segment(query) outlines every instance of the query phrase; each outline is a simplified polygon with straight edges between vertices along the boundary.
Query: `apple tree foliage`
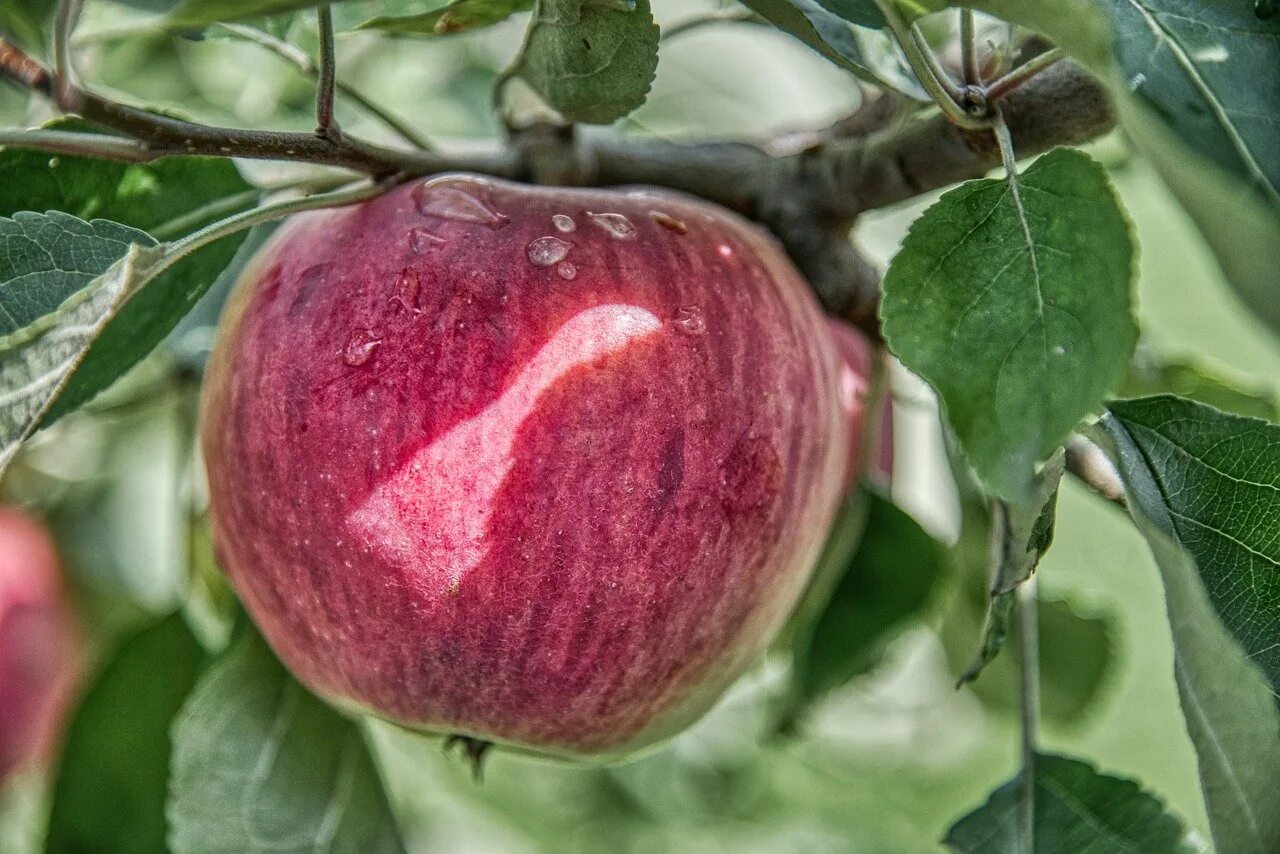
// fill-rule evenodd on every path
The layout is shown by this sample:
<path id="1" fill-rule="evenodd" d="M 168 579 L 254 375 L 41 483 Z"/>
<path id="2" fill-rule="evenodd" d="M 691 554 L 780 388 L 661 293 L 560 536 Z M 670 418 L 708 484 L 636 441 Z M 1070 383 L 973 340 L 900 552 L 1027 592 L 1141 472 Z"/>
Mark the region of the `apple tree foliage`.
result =
<path id="1" fill-rule="evenodd" d="M 961 127 L 970 146 L 1003 154 L 1002 170 L 949 188 L 920 214 L 884 273 L 876 325 L 890 354 L 938 393 L 961 501 L 961 537 L 945 548 L 874 485 L 855 491 L 842 511 L 810 591 L 784 635 L 791 676 L 777 723 L 793 729 L 834 690 L 873 669 L 902 628 L 925 617 L 942 578 L 957 586 L 959 606 L 940 630 L 950 660 L 978 692 L 1006 682 L 1020 697 L 1025 749 L 1018 773 L 938 836 L 957 852 L 1194 851 L 1208 846 L 1165 807 L 1156 791 L 1035 743 L 1035 719 L 1076 716 L 1111 666 L 1110 620 L 1034 595 L 1034 570 L 1053 540 L 1056 495 L 1064 471 L 1112 494 L 1146 539 L 1160 569 L 1175 657 L 1173 670 L 1215 848 L 1224 854 L 1280 852 L 1280 431 L 1272 398 L 1209 376 L 1190 364 L 1157 363 L 1141 352 L 1133 295 L 1138 241 L 1103 165 L 1081 148 L 1059 147 L 1020 165 L 1002 98 L 1059 61 L 1079 66 L 1106 92 L 1104 106 L 1200 229 L 1232 287 L 1261 322 L 1280 332 L 1280 11 L 1272 0 L 975 0 L 968 11 L 1036 33 L 1037 50 L 995 44 L 984 70 L 947 68 L 939 23 L 959 14 L 944 0 L 743 0 L 696 24 L 730 21 L 780 30 L 850 74 L 850 85 L 895 101 L 901 122 L 943 113 Z M 27 439 L 95 398 L 158 346 L 198 375 L 200 358 L 185 359 L 174 333 L 210 288 L 217 297 L 272 222 L 297 211 L 361 201 L 403 175 L 480 166 L 427 154 L 385 161 L 325 131 L 297 145 L 118 106 L 97 96 L 63 104 L 86 119 L 61 118 L 31 130 L 0 130 L 0 472 L 20 459 Z M 187 609 L 126 636 L 102 665 L 74 715 L 54 788 L 47 843 L 50 850 L 399 850 L 395 812 L 358 720 L 331 709 L 296 683 L 238 612 L 216 571 L 195 561 L 190 583 L 205 605 L 203 622 Z M 644 102 L 658 68 L 661 32 L 647 0 L 368 0 L 325 5 L 313 0 L 124 0 L 136 10 L 122 38 L 238 38 L 269 47 L 323 81 L 334 59 L 305 35 L 322 8 L 321 27 L 433 42 L 514 20 L 526 33 L 494 95 L 523 86 L 561 126 L 615 124 Z M 0 7 L 0 76 L 58 104 L 60 82 L 37 57 L 62 63 L 79 3 L 7 0 Z M 226 154 L 354 167 L 374 180 L 348 187 L 328 176 L 283 187 L 258 185 Z M 974 50 L 963 25 L 952 54 Z"/>

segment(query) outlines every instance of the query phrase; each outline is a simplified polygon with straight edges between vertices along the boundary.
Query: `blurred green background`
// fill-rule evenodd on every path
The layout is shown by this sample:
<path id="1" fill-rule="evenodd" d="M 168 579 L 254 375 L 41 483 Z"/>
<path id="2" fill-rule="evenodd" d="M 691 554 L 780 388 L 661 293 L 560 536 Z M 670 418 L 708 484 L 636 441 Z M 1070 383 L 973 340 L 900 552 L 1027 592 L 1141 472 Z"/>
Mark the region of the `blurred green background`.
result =
<path id="1" fill-rule="evenodd" d="M 375 741 L 414 849 L 435 852 L 648 851 L 933 852 L 945 828 L 1015 771 L 1017 724 L 1007 709 L 1012 682 L 997 667 L 972 689 L 954 690 L 955 651 L 976 648 L 978 628 L 954 617 L 955 580 L 936 595 L 925 621 L 896 638 L 883 665 L 827 699 L 791 738 L 769 737 L 769 701 L 784 677 L 781 661 L 765 662 L 695 728 L 639 760 L 609 769 L 545 763 L 495 750 L 489 757 L 481 784 L 436 742 L 375 725 Z M 6 499 L 26 504 L 50 518 L 98 644 L 180 603 L 187 578 L 189 495 L 200 490 L 189 469 L 192 382 L 172 377 L 181 352 L 200 347 L 209 330 L 188 329 L 109 394 L 38 438 L 8 481 Z M 1117 510 L 1069 482 L 1062 491 L 1056 542 L 1039 570 L 1040 590 L 1101 627 L 1095 638 L 1045 639 L 1045 661 L 1056 655 L 1067 686 L 1060 706 L 1078 715 L 1045 723 L 1046 746 L 1089 759 L 1105 772 L 1139 778 L 1203 835 L 1205 820 L 1173 683 L 1170 645 L 1158 575 L 1141 539 Z M 859 104 L 852 79 L 779 33 L 735 23 L 704 28 L 664 42 L 658 76 L 648 101 L 617 131 L 672 137 L 752 137 L 823 126 Z M 312 83 L 258 46 L 211 35 L 200 41 L 127 31 L 139 12 L 104 0 L 94 0 L 81 30 L 78 62 L 86 80 L 128 101 L 177 110 L 218 124 L 310 130 Z M 1110 167 L 1141 244 L 1140 302 L 1145 344 L 1160 355 L 1194 358 L 1266 390 L 1280 373 L 1280 350 L 1232 297 L 1195 230 L 1151 172 L 1116 135 L 1090 147 Z M 446 148 L 461 149 L 494 138 L 490 84 L 518 46 L 523 18 L 465 37 L 398 40 L 349 33 L 339 41 L 340 75 Z M 898 456 L 895 497 L 941 539 L 955 538 L 957 521 L 932 400 L 923 386 L 906 375 L 895 377 Z M 27 851 L 41 819 L 40 780 L 27 777 L 4 794 L 0 850 Z M 881 263 L 891 256 L 907 225 L 931 200 L 869 215 L 854 234 L 860 246 Z M 0 122 L 9 127 L 50 118 L 49 108 L 12 89 L 0 89 Z M 1101 688 L 1082 711 L 1072 708 L 1071 676 L 1101 670 Z M 660 23 L 681 21 L 715 5 L 671 0 L 653 3 Z M 388 139 L 383 128 L 348 104 L 341 104 L 342 124 L 368 137 Z M 287 29 L 288 37 L 311 50 L 316 34 L 305 17 Z M 387 7 L 387 2 L 354 2 L 338 7 L 353 20 Z M 191 612 L 220 607 L 216 578 Z M 264 180 L 285 174 L 279 167 L 251 164 L 247 173 Z M 195 562 L 209 562 L 197 535 Z"/>

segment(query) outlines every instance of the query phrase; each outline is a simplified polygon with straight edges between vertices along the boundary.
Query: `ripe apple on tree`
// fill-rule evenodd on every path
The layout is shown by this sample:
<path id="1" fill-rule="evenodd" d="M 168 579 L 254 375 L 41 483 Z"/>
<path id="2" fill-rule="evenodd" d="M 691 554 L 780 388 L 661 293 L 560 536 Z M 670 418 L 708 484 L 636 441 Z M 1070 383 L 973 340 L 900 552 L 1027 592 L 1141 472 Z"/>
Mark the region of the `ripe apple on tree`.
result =
<path id="1" fill-rule="evenodd" d="M 457 175 L 406 185 L 361 206 L 298 216 L 257 256 L 232 298 L 209 369 L 202 408 L 217 554 L 258 625 L 287 666 L 321 695 L 414 728 L 465 735 L 563 756 L 619 756 L 673 733 L 701 714 L 763 649 L 802 591 L 847 482 L 847 468 L 860 443 L 862 402 L 871 362 L 869 347 L 852 328 L 832 332 L 800 276 L 766 232 L 717 207 L 672 192 L 540 188 Z"/>

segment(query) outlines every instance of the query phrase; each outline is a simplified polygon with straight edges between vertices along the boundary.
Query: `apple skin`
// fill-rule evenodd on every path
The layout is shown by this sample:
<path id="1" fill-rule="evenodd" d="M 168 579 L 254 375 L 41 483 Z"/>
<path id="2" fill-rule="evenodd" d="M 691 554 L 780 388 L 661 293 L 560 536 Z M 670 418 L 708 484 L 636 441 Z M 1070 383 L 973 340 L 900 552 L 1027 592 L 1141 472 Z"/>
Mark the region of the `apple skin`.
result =
<path id="1" fill-rule="evenodd" d="M 47 760 L 55 747 L 76 682 L 78 646 L 71 613 L 64 593 L 57 556 L 50 536 L 42 524 L 14 509 L 0 506 L 0 782 L 23 768 Z"/>
<path id="2" fill-rule="evenodd" d="M 678 731 L 701 714 L 762 651 L 803 590 L 836 509 L 857 430 L 840 403 L 840 357 L 819 309 L 799 274 L 764 231 L 717 207 L 666 191 L 542 188 L 456 175 L 405 185 L 361 206 L 297 216 L 254 258 L 229 303 L 205 379 L 202 426 L 216 553 L 250 613 L 283 662 L 310 688 L 333 702 L 424 731 L 460 734 L 563 757 L 617 758 Z"/>

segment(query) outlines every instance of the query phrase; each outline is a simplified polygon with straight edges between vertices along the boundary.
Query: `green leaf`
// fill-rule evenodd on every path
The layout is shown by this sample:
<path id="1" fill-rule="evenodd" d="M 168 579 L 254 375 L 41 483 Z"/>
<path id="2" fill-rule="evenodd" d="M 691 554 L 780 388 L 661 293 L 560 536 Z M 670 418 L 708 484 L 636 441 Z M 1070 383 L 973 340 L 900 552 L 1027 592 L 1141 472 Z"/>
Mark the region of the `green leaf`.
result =
<path id="1" fill-rule="evenodd" d="M 6 0 L 0 7 L 0 34 L 9 37 L 30 48 L 38 50 L 45 48 L 44 26 L 51 18 L 54 6 L 53 0 Z"/>
<path id="2" fill-rule="evenodd" d="M 529 11 L 533 6 L 533 0 L 454 0 L 445 6 L 422 13 L 402 16 L 381 16 L 365 21 L 357 29 L 375 29 L 389 33 L 408 35 L 443 35 L 467 32 L 500 23 L 515 14 Z"/>
<path id="3" fill-rule="evenodd" d="M 171 848 L 179 854 L 195 852 L 305 850 L 395 852 L 402 850 L 394 817 L 359 727 L 307 692 L 285 671 L 259 634 L 249 628 L 207 672 L 188 701 L 173 728 L 174 748 L 168 810 Z"/>
<path id="4" fill-rule="evenodd" d="M 1172 397 L 1120 403 L 1130 421 L 1123 421 L 1114 413 L 1105 417 L 1095 435 L 1109 447 L 1128 489 L 1130 512 L 1151 548 L 1163 579 L 1174 648 L 1174 671 L 1187 728 L 1198 757 L 1200 781 L 1217 850 L 1255 854 L 1280 850 L 1280 714 L 1276 710 L 1274 688 L 1223 624 L 1221 588 L 1216 596 L 1213 587 L 1224 579 L 1247 592 L 1248 584 L 1224 575 L 1225 568 L 1238 565 L 1236 549 L 1205 550 L 1210 541 L 1201 534 L 1192 539 L 1193 552 L 1181 545 L 1173 513 L 1187 509 L 1204 486 L 1223 485 L 1213 472 L 1191 473 L 1199 456 L 1212 466 L 1223 462 L 1216 449 L 1204 454 L 1209 432 L 1199 438 L 1196 426 L 1231 420 L 1220 437 L 1224 448 L 1257 441 L 1257 431 L 1278 429 L 1250 419 L 1233 418 Z M 1181 470 L 1188 491 L 1175 508 L 1167 506 L 1164 491 Z M 1197 457 L 1166 449 L 1165 430 L 1178 442 L 1192 445 Z M 1223 471 L 1247 467 L 1253 460 L 1244 458 Z M 1247 499 L 1248 485 L 1239 483 L 1240 498 Z M 1181 519 L 1183 530 L 1196 523 Z M 1179 413 L 1191 413 L 1191 420 L 1179 419 Z"/>
<path id="5" fill-rule="evenodd" d="M 1130 310 L 1134 250 L 1128 223 L 1101 166 L 1079 151 L 1058 148 L 1038 159 L 1020 177 L 1021 206 L 1005 180 L 972 180 L 945 194 L 914 223 L 885 277 L 881 316 L 890 350 L 938 391 L 963 450 L 981 478 L 1000 496 L 1020 503 L 1030 496 L 1035 464 L 1061 444 L 1075 425 L 1120 384 L 1136 341 L 1136 326 Z"/>
<path id="6" fill-rule="evenodd" d="M 1220 620 L 1267 679 L 1280 700 L 1280 427 L 1257 419 L 1229 415 L 1201 404 L 1167 395 L 1112 403 L 1107 426 L 1119 445 L 1137 452 L 1121 456 L 1127 482 L 1150 487 L 1130 492 L 1133 502 L 1191 557 Z"/>
<path id="7" fill-rule="evenodd" d="M 84 697 L 69 726 L 55 785 L 46 850 L 50 852 L 125 851 L 143 853 L 165 851 L 166 828 L 164 812 L 171 751 L 169 728 L 204 664 L 204 652 L 180 615 L 173 615 L 127 639 L 109 660 Z"/>
<path id="8" fill-rule="evenodd" d="M 198 30 L 215 22 L 225 22 L 243 20 L 312 8 L 321 5 L 326 0 L 181 0 L 163 20 L 165 28 L 175 31 Z"/>
<path id="9" fill-rule="evenodd" d="M 1140 350 L 1130 366 L 1128 375 L 1118 394 L 1122 398 L 1143 397 L 1161 394 L 1173 394 L 1198 401 L 1228 412 L 1275 421 L 1280 416 L 1274 391 L 1256 385 L 1247 376 L 1228 377 L 1211 368 L 1190 360 L 1162 360 Z"/>
<path id="10" fill-rule="evenodd" d="M 1131 852 L 1160 852 L 1164 854 L 1189 854 L 1206 850 L 1178 818 L 1167 811 L 1162 801 L 1133 781 L 1103 774 L 1085 762 L 1059 755 L 1037 754 L 1034 760 L 1034 854 L 1127 854 Z M 1022 787 L 1022 777 L 1016 776 L 994 791 L 986 803 L 951 826 L 943 842 L 953 851 L 962 854 L 1007 854 L 1021 850 L 1018 803 Z"/>
<path id="11" fill-rule="evenodd" d="M 975 660 L 959 679 L 960 684 L 973 681 L 1000 652 L 1007 637 L 1012 617 L 1015 591 L 1030 578 L 1052 543 L 1056 514 L 1058 488 L 1064 468 L 1064 455 L 1059 451 L 1036 476 L 1034 494 L 1027 502 L 1014 503 L 998 500 L 994 502 L 996 537 L 993 547 L 999 551 L 989 591 L 990 598 L 980 648 Z"/>
<path id="12" fill-rule="evenodd" d="M 605 124 L 625 116 L 644 102 L 657 68 L 659 31 L 647 0 L 537 0 L 522 51 L 513 69 L 553 108 L 572 121 Z"/>
<path id="13" fill-rule="evenodd" d="M 1093 606 L 1081 610 L 1069 599 L 1039 596 L 1038 617 L 1042 717 L 1062 725 L 1076 725 L 1101 695 L 1115 664 L 1116 614 Z M 988 613 L 992 606 L 990 571 L 991 515 L 980 495 L 970 488 L 969 484 L 961 483 L 961 530 L 958 542 L 947 552 L 948 573 L 958 585 L 938 631 L 952 673 L 961 674 L 973 664 L 975 641 L 994 620 Z M 999 712 L 1012 712 L 1018 707 L 1018 651 L 1015 647 L 985 664 L 980 678 L 968 686 L 985 706 Z"/>
<path id="14" fill-rule="evenodd" d="M 822 6 L 845 5 L 834 2 L 820 4 L 814 0 L 739 0 L 742 4 L 782 31 L 792 36 L 838 66 L 870 83 L 895 89 L 920 99 L 926 98 L 918 83 L 901 73 L 886 73 L 878 69 L 882 63 L 873 59 L 861 40 L 845 19 Z M 884 25 L 882 18 L 877 26 Z"/>
<path id="15" fill-rule="evenodd" d="M 793 646 L 793 678 L 796 704 L 806 705 L 877 665 L 889 640 L 903 623 L 922 612 L 941 574 L 942 547 L 909 515 L 894 505 L 888 498 L 870 491 L 866 495 L 866 522 L 860 542 L 836 569 L 835 584 L 820 614 L 806 627 L 802 629 Z"/>
<path id="16" fill-rule="evenodd" d="M 866 27 L 881 28 L 887 25 L 882 12 L 873 0 L 816 0 L 820 6 L 844 20 L 854 24 Z"/>
<path id="17" fill-rule="evenodd" d="M 223 216 L 254 206 L 259 193 L 241 177 L 230 159 L 172 157 L 149 164 L 122 164 L 69 156 L 52 157 L 34 152 L 0 149 L 0 215 L 11 215 L 20 210 L 62 211 L 83 219 L 103 218 L 167 238 L 184 235 Z M 47 424 L 91 399 L 158 345 L 229 264 L 244 236 L 238 234 L 200 249 L 159 276 L 154 285 L 139 292 L 103 330 L 42 423 Z M 50 125 L 66 131 L 86 128 L 83 122 L 61 120 Z M 175 221 L 183 226 L 172 234 L 159 231 Z"/>
<path id="18" fill-rule="evenodd" d="M 146 281 L 146 270 L 164 251 L 145 233 L 106 221 L 87 222 L 66 214 L 51 211 L 48 215 L 21 213 L 10 219 L 0 218 L 0 314 L 6 318 L 0 329 L 0 474 L 5 468 L 20 444 L 33 432 L 101 330 L 129 296 Z"/>
<path id="19" fill-rule="evenodd" d="M 978 8 L 1045 32 L 1110 85 L 1121 122 L 1140 150 L 1148 156 L 1207 238 L 1231 284 L 1250 307 L 1274 328 L 1280 330 L 1280 310 L 1275 273 L 1280 263 L 1280 135 L 1280 99 L 1274 96 L 1280 89 L 1280 15 L 1263 16 L 1254 0 L 1105 0 L 1065 0 L 1049 5 L 1036 0 L 979 0 Z"/>

